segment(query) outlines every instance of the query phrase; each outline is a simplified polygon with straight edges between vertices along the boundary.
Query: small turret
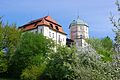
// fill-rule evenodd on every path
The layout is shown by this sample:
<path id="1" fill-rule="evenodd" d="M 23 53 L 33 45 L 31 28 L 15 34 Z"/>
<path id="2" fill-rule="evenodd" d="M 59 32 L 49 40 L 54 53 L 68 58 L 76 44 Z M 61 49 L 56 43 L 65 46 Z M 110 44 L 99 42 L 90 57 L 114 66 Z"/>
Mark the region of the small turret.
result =
<path id="1" fill-rule="evenodd" d="M 86 22 L 79 18 L 79 15 L 78 18 L 75 20 L 74 20 L 71 22 L 69 27 L 70 31 L 70 39 L 74 41 L 74 43 L 75 41 L 78 46 L 82 46 L 85 44 L 86 46 L 85 41 L 84 39 L 89 38 L 88 29 L 88 24 Z M 79 44 L 80 45 L 78 45 L 78 44 Z"/>

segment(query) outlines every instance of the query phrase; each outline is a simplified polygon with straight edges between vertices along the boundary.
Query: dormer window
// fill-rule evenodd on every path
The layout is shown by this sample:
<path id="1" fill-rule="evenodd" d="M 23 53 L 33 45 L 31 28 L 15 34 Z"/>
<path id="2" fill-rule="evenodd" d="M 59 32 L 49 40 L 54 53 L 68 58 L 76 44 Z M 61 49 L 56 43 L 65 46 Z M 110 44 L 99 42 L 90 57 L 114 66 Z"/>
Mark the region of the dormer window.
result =
<path id="1" fill-rule="evenodd" d="M 58 26 L 55 26 L 56 30 L 59 31 L 59 30 Z"/>
<path id="2" fill-rule="evenodd" d="M 53 26 L 50 22 L 50 27 L 53 28 Z"/>

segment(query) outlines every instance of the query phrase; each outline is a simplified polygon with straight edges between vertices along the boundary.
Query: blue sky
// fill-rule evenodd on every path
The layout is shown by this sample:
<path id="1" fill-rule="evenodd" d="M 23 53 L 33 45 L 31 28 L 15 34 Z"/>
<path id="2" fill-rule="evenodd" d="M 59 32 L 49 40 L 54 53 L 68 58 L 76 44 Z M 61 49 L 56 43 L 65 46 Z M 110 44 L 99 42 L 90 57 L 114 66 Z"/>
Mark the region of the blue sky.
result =
<path id="1" fill-rule="evenodd" d="M 115 0 L 0 0 L 0 16 L 3 16 L 3 20 L 4 22 L 8 22 L 9 24 L 16 23 L 18 27 L 32 20 L 34 20 L 40 18 L 44 16 L 49 15 L 54 19 L 60 24 L 62 25 L 64 30 L 68 35 L 69 37 L 69 25 L 73 19 L 76 19 L 79 14 L 80 18 L 87 22 L 89 25 L 89 29 L 90 37 L 95 37 L 102 38 L 106 36 L 110 36 L 113 40 L 114 36 L 114 32 L 113 34 L 112 29 L 113 28 L 111 23 L 109 19 L 110 15 L 110 11 L 114 14 L 116 14 L 117 10 L 116 12 Z"/>

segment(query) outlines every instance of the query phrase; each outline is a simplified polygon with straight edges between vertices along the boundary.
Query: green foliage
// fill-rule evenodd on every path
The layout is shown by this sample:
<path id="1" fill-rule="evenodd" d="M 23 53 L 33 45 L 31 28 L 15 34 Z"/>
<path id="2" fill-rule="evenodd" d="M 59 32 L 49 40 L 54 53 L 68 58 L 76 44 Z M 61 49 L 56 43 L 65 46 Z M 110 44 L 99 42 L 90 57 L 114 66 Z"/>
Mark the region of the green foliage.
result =
<path id="1" fill-rule="evenodd" d="M 101 39 L 94 38 L 88 39 L 87 42 L 95 49 L 97 53 L 102 55 L 102 56 L 103 61 L 112 61 L 112 55 L 114 54 L 113 47 L 113 43 L 111 39 L 110 39 L 108 36 L 104 38 L 100 40 Z"/>
<path id="2" fill-rule="evenodd" d="M 30 78 L 31 75 L 35 76 L 33 77 L 38 77 L 37 75 L 38 73 L 39 72 L 39 74 L 43 72 L 41 69 L 44 68 L 43 64 L 49 54 L 49 53 L 53 52 L 54 44 L 54 43 L 51 39 L 47 39 L 46 37 L 41 34 L 28 33 L 24 33 L 21 38 L 21 41 L 19 43 L 19 45 L 18 45 L 14 55 L 13 56 L 11 61 L 10 72 L 12 71 L 13 74 L 16 73 L 16 76 L 20 76 L 20 74 L 22 79 L 26 78 L 24 79 L 28 78 L 28 74 Z M 38 71 L 38 72 L 35 71 L 34 70 L 34 68 L 39 70 Z M 29 72 L 28 70 L 30 70 L 30 74 Z M 33 73 L 34 71 L 36 73 Z"/>
<path id="3" fill-rule="evenodd" d="M 0 73 L 5 72 L 6 72 L 8 67 L 8 63 L 6 57 L 2 51 L 0 51 Z"/>
<path id="4" fill-rule="evenodd" d="M 120 30 L 118 30 L 117 32 L 116 30 L 116 35 L 115 39 L 116 43 L 120 44 Z"/>
<path id="5" fill-rule="evenodd" d="M 69 78 L 73 72 L 72 68 L 72 64 L 73 66 L 76 62 L 74 61 L 76 60 L 75 57 L 76 59 L 75 55 L 76 57 L 75 52 L 77 50 L 75 50 L 71 48 L 71 49 L 67 47 L 62 46 L 61 48 L 60 46 L 58 47 L 56 52 L 52 54 L 51 60 L 48 67 L 47 73 L 51 79 L 55 79 L 60 80 Z"/>
<path id="6" fill-rule="evenodd" d="M 119 15 L 120 11 L 120 7 L 119 0 L 116 0 L 116 3 L 115 3 L 117 7 L 118 13 L 118 17 L 116 17 L 111 14 L 110 20 L 113 25 L 114 29 L 112 30 L 114 31 L 116 35 L 115 40 L 117 44 L 120 44 L 120 19 Z"/>
<path id="7" fill-rule="evenodd" d="M 113 47 L 113 42 L 108 36 L 104 38 L 101 40 L 101 42 L 103 46 L 106 50 L 111 50 Z"/>
<path id="8" fill-rule="evenodd" d="M 114 80 L 120 80 L 120 73 L 119 75 L 120 71 L 120 55 L 116 55 L 115 53 L 113 60 L 112 65 L 111 63 L 112 69 L 112 71 L 111 71 L 114 77 Z"/>
<path id="9" fill-rule="evenodd" d="M 1 41 L 1 48 L 5 47 L 9 48 L 9 53 L 14 53 L 14 49 L 16 48 L 18 42 L 19 42 L 21 34 L 20 31 L 17 30 L 15 25 L 10 25 L 6 24 L 5 26 L 1 27 L 1 31 L 2 29 L 1 34 L 1 39 L 0 37 Z"/>
<path id="10" fill-rule="evenodd" d="M 14 52 L 18 42 L 19 42 L 21 34 L 22 33 L 18 30 L 17 30 L 15 25 L 11 25 L 5 24 L 4 26 L 0 17 L 0 74 L 2 72 L 6 72 L 9 64 L 9 60 L 10 60 L 12 55 L 13 55 Z M 4 51 L 5 48 L 9 50 Z"/>
<path id="11" fill-rule="evenodd" d="M 115 45 L 114 43 L 115 47 L 114 45 L 116 53 L 115 55 L 114 53 L 112 65 L 113 72 L 115 79 L 116 80 L 120 80 L 120 73 L 119 75 L 120 71 L 120 15 L 119 17 L 120 9 L 120 4 L 119 0 L 116 0 L 116 3 L 115 3 L 117 7 L 118 15 L 117 17 L 116 17 L 111 14 L 110 20 L 113 25 L 114 29 L 113 30 L 116 35 L 115 40 Z"/>
<path id="12" fill-rule="evenodd" d="M 97 58 L 96 60 L 96 56 L 91 55 L 86 53 L 80 53 L 79 51 L 79 61 L 77 65 L 77 66 L 74 67 L 74 71 L 76 71 L 77 76 L 79 80 L 110 80 L 111 78 L 110 74 L 109 76 L 109 70 L 108 72 L 109 68 L 108 65 L 103 63 L 104 62 L 100 62 Z M 104 70 L 107 69 L 106 71 Z M 91 53 L 92 55 L 92 52 Z"/>
<path id="13" fill-rule="evenodd" d="M 36 80 L 44 73 L 47 66 L 48 59 L 46 59 L 48 58 L 44 56 L 40 56 L 42 55 L 40 54 L 35 56 L 31 59 L 30 64 L 30 65 L 25 68 L 22 72 L 21 77 L 21 79 L 26 80 Z"/>
<path id="14" fill-rule="evenodd" d="M 112 66 L 108 63 L 101 62 L 98 58 L 97 60 L 97 55 L 90 55 L 93 54 L 92 52 L 88 53 L 90 52 L 81 53 L 81 50 L 80 52 L 76 51 L 76 49 L 75 48 L 71 48 L 60 46 L 59 48 L 58 46 L 57 52 L 52 55 L 50 63 L 47 65 L 49 65 L 47 69 L 46 73 L 50 78 L 52 80 L 54 79 L 59 80 L 64 80 L 62 79 L 71 80 L 108 80 L 112 79 L 111 67 Z"/>
<path id="15" fill-rule="evenodd" d="M 24 80 L 35 80 L 39 79 L 39 76 L 42 75 L 45 70 L 46 66 L 45 62 L 44 64 L 43 62 L 40 66 L 36 66 L 36 65 L 29 66 L 23 70 L 22 74 L 21 75 L 21 79 Z"/>

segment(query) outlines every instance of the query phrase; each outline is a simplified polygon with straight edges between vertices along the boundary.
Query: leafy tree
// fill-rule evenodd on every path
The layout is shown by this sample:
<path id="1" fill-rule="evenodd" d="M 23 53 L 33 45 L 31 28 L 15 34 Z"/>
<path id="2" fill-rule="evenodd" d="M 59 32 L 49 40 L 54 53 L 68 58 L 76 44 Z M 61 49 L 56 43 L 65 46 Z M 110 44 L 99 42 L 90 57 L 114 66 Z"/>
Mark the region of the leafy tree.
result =
<path id="1" fill-rule="evenodd" d="M 40 77 L 44 72 L 46 68 L 46 63 L 42 63 L 38 66 L 39 65 L 32 65 L 27 67 L 22 71 L 21 78 L 23 80 L 39 80 Z"/>
<path id="2" fill-rule="evenodd" d="M 97 58 L 97 55 L 90 55 L 94 53 L 92 52 L 88 53 L 90 52 L 82 53 L 79 52 L 79 61 L 78 66 L 74 67 L 75 70 L 73 71 L 76 71 L 77 75 L 79 80 L 108 80 L 112 79 L 111 73 L 112 75 L 111 70 L 111 65 L 109 63 L 105 63 L 101 61 Z"/>
<path id="3" fill-rule="evenodd" d="M 95 49 L 97 53 L 103 55 L 101 56 L 103 61 L 112 61 L 112 56 L 114 52 L 113 49 L 113 44 L 112 40 L 108 37 L 106 37 L 102 39 L 101 40 L 96 38 L 92 38 L 87 40 L 87 42 L 91 45 L 93 49 Z"/>
<path id="4" fill-rule="evenodd" d="M 8 67 L 8 62 L 5 55 L 4 55 L 2 51 L 0 51 L 0 73 L 6 72 Z"/>
<path id="5" fill-rule="evenodd" d="M 112 59 L 112 55 L 115 53 L 113 49 L 113 42 L 108 36 L 106 37 L 101 40 L 102 45 L 105 50 L 106 51 L 102 54 L 105 56 L 104 58 L 106 61 L 109 60 L 111 61 Z"/>
<path id="6" fill-rule="evenodd" d="M 19 30 L 18 31 L 15 25 L 12 25 L 4 24 L 4 26 L 0 17 L 0 73 L 7 72 L 7 68 L 10 63 L 9 62 L 11 58 L 12 54 L 13 55 L 17 45 L 20 39 L 21 33 Z"/>
<path id="7" fill-rule="evenodd" d="M 113 60 L 112 64 L 113 72 L 115 79 L 115 80 L 119 80 L 120 78 L 120 73 L 119 75 L 120 71 L 120 19 L 119 15 L 120 11 L 120 4 L 118 0 L 116 0 L 116 3 L 115 3 L 117 7 L 118 15 L 118 17 L 116 17 L 111 14 L 110 20 L 114 27 L 113 31 L 116 33 L 114 34 L 116 34 L 114 47 L 115 47 L 116 54 L 113 55 Z"/>
<path id="8" fill-rule="evenodd" d="M 115 17 L 111 14 L 110 20 L 114 27 L 113 31 L 114 31 L 116 35 L 115 40 L 115 48 L 116 52 L 118 52 L 119 54 L 120 50 L 120 18 L 118 14 L 118 17 Z M 115 3 L 117 7 L 118 13 L 119 15 L 120 11 L 120 7 L 119 2 L 120 1 L 116 0 L 116 3 Z"/>
<path id="9" fill-rule="evenodd" d="M 48 56 L 46 55 L 49 55 L 52 51 L 53 53 L 54 46 L 54 42 L 50 39 L 47 38 L 41 34 L 29 33 L 24 33 L 21 38 L 20 42 L 16 49 L 15 53 L 12 58 L 10 68 L 10 74 L 14 74 L 12 75 L 16 74 L 17 77 L 20 77 L 21 74 L 21 78 L 26 80 L 27 79 L 31 78 L 32 79 L 30 76 L 34 76 L 33 79 L 36 78 L 40 77 L 37 75 L 40 74 L 41 74 L 45 71 L 41 69 L 44 68 L 45 64 L 44 63 L 46 60 Z M 36 69 L 38 70 L 33 70 Z"/>
<path id="10" fill-rule="evenodd" d="M 55 79 L 58 80 L 64 80 L 62 79 L 71 80 L 108 80 L 112 79 L 111 72 L 112 68 L 111 70 L 111 65 L 109 63 L 105 63 L 101 61 L 98 58 L 97 60 L 97 55 L 96 55 L 92 52 L 86 51 L 85 53 L 80 51 L 76 51 L 76 49 L 74 48 L 69 48 L 61 46 L 59 47 L 58 48 L 56 53 L 52 55 L 51 60 L 47 69 L 46 74 L 47 75 L 49 76 L 51 80 Z"/>
<path id="11" fill-rule="evenodd" d="M 57 51 L 56 52 L 52 54 L 51 59 L 51 60 L 48 67 L 47 74 L 51 79 L 55 79 L 59 80 L 71 78 L 70 77 L 73 72 L 72 67 L 73 64 L 74 66 L 76 64 L 75 60 L 76 60 L 75 50 L 71 48 L 71 49 L 67 47 L 62 46 L 58 46 L 60 47 L 57 47 Z"/>
<path id="12" fill-rule="evenodd" d="M 16 47 L 18 42 L 19 42 L 21 34 L 19 30 L 18 31 L 15 25 L 10 25 L 6 24 L 5 26 L 0 26 L 1 28 L 1 48 L 6 48 L 6 47 L 9 49 L 9 53 L 14 53 L 14 51 Z"/>
<path id="13" fill-rule="evenodd" d="M 103 47 L 107 50 L 111 51 L 111 50 L 113 47 L 113 42 L 108 36 L 106 37 L 101 40 Z"/>

